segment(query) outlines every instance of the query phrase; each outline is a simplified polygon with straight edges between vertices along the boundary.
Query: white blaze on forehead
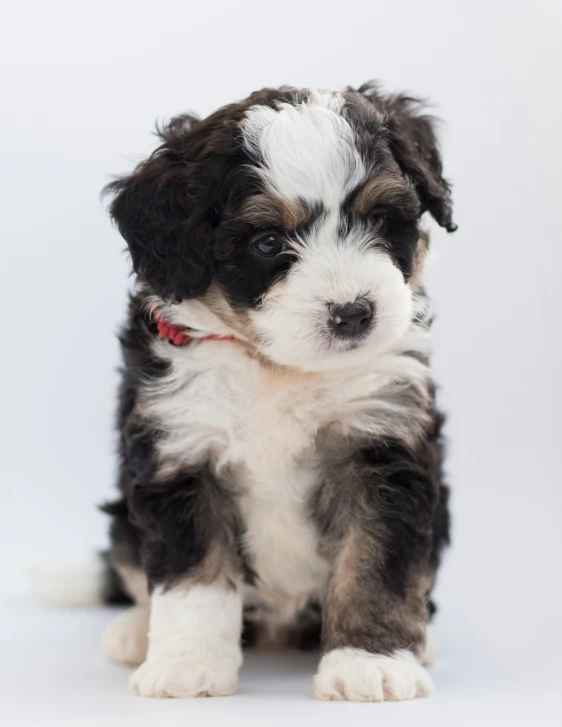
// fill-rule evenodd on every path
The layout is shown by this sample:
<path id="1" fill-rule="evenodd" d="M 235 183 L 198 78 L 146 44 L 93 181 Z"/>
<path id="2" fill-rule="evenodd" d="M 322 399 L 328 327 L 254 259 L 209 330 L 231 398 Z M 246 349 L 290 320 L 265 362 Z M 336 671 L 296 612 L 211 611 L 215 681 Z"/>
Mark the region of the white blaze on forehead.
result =
<path id="1" fill-rule="evenodd" d="M 281 196 L 290 200 L 301 199 L 314 202 L 323 202 L 326 207 L 330 208 L 342 202 L 348 192 L 358 185 L 365 177 L 364 163 L 355 145 L 354 132 L 347 120 L 341 114 L 344 100 L 341 94 L 313 91 L 298 104 L 280 103 L 274 108 L 266 106 L 256 106 L 249 109 L 242 128 L 246 147 L 259 165 L 262 178 Z"/>

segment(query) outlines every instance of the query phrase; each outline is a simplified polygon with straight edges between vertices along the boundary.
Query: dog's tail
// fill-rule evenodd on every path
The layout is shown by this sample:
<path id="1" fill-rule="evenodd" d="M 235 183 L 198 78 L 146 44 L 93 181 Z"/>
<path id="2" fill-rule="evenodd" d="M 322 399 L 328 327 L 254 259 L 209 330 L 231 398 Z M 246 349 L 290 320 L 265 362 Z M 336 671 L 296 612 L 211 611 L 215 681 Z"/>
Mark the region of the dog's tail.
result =
<path id="1" fill-rule="evenodd" d="M 132 601 L 124 590 L 120 578 L 112 566 L 106 553 L 92 553 L 80 558 L 35 566 L 28 571 L 30 580 L 35 591 L 43 600 L 53 605 L 69 607 L 91 607 L 105 604 L 126 603 Z"/>

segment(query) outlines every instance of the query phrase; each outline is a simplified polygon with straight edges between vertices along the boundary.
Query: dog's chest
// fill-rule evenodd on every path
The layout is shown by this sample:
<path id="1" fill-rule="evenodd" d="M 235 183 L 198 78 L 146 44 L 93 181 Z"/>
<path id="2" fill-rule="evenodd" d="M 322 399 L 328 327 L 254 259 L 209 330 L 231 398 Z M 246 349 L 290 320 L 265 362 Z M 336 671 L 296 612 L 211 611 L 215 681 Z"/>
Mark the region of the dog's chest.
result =
<path id="1" fill-rule="evenodd" d="M 171 363 L 170 373 L 147 388 L 142 407 L 145 413 L 159 421 L 164 433 L 159 446 L 159 459 L 164 467 L 177 463 L 196 465 L 210 460 L 219 472 L 229 470 L 245 471 L 244 478 L 250 477 L 260 483 L 259 492 L 270 497 L 281 488 L 279 482 L 273 480 L 273 475 L 310 461 L 319 429 L 338 416 L 338 402 L 341 396 L 329 381 L 305 373 L 273 371 L 258 363 L 236 344 L 228 342 L 204 342 L 191 352 L 180 349 L 166 350 L 166 357 Z M 293 481 L 285 489 L 300 493 L 302 483 Z M 163 344 L 158 344 L 157 351 L 162 351 Z"/>
<path id="2" fill-rule="evenodd" d="M 160 443 L 159 458 L 163 469 L 181 464 L 194 465 L 211 460 L 225 486 L 235 489 L 245 529 L 243 547 L 256 578 L 255 585 L 247 587 L 247 600 L 256 605 L 266 605 L 278 622 L 289 621 L 323 585 L 327 566 L 318 553 L 318 540 L 314 524 L 309 516 L 309 499 L 319 475 L 315 444 L 317 434 L 336 406 L 331 386 L 314 386 L 310 376 L 295 374 L 280 375 L 269 371 L 229 343 L 217 342 L 209 345 L 200 345 L 191 357 L 180 350 L 172 359 L 172 371 L 147 400 L 148 413 L 159 420 L 166 434 Z"/>
<path id="3" fill-rule="evenodd" d="M 366 393 L 370 385 L 342 387 L 318 375 L 273 371 L 257 363 L 235 344 L 224 342 L 205 342 L 192 351 L 164 349 L 171 364 L 171 372 L 154 388 L 144 404 L 149 415 L 157 418 L 165 433 L 159 445 L 159 457 L 163 468 L 212 462 L 225 486 L 235 490 L 245 528 L 243 545 L 251 567 L 256 575 L 255 586 L 247 588 L 247 600 L 267 607 L 278 622 L 289 621 L 308 600 L 320 592 L 326 577 L 326 563 L 318 552 L 318 537 L 309 513 L 310 496 L 321 474 L 321 465 L 316 448 L 317 435 L 322 429 L 340 418 L 348 400 Z"/>

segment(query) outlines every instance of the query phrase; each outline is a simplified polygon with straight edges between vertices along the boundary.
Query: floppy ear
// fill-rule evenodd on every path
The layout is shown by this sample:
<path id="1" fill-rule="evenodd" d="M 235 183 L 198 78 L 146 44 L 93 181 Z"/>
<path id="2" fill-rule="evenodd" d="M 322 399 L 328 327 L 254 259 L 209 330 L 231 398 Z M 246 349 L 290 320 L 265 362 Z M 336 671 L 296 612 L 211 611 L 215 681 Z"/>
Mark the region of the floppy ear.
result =
<path id="1" fill-rule="evenodd" d="M 442 174 L 442 163 L 432 117 L 422 114 L 423 104 L 417 99 L 404 95 L 384 95 L 379 92 L 375 83 L 369 82 L 358 89 L 361 94 L 382 112 L 382 123 L 392 152 L 403 173 L 413 181 L 420 200 L 422 213 L 428 211 L 441 226 L 452 232 L 458 228 L 452 219 L 451 187 Z"/>
<path id="2" fill-rule="evenodd" d="M 128 244 L 135 272 L 144 278 L 159 296 L 176 301 L 201 295 L 210 284 L 213 271 L 211 251 L 211 228 L 205 214 L 205 206 L 198 203 L 198 193 L 195 177 L 196 164 L 186 152 L 186 143 L 180 143 L 180 125 L 185 136 L 189 119 L 181 117 L 172 122 L 161 135 L 166 142 L 135 169 L 131 175 L 125 176 L 108 185 L 104 191 L 114 196 L 110 206 L 110 213 L 120 232 Z"/>
<path id="3" fill-rule="evenodd" d="M 442 174 L 442 162 L 434 126 L 434 120 L 429 116 L 420 114 L 423 105 L 418 100 L 402 95 L 390 96 L 386 101 L 386 116 L 384 121 L 387 131 L 389 143 L 394 156 L 402 171 L 406 175 L 414 182 L 422 207 L 422 212 L 429 211 L 436 221 L 450 233 L 458 229 L 452 218 L 451 186 Z"/>

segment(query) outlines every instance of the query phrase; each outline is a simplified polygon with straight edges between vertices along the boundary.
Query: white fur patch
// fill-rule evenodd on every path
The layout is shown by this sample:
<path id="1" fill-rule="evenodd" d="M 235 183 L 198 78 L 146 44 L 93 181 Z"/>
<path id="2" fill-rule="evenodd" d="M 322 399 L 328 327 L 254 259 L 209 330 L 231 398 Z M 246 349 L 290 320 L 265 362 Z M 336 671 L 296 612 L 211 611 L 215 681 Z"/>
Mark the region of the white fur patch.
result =
<path id="1" fill-rule="evenodd" d="M 337 217 L 335 213 L 325 220 L 308 235 L 298 250 L 299 260 L 292 266 L 286 280 L 269 290 L 264 299 L 264 305 L 251 313 L 253 324 L 262 341 L 260 348 L 268 357 L 281 364 L 308 370 L 340 369 L 355 366 L 368 366 L 373 357 L 391 348 L 406 332 L 410 324 L 413 307 L 412 294 L 401 273 L 382 249 L 375 246 L 365 233 L 354 231 L 343 240 L 339 238 L 337 231 Z M 352 303 L 359 298 L 368 299 L 374 306 L 374 325 L 368 337 L 358 343 L 335 338 L 329 326 L 330 305 Z"/>
<path id="2" fill-rule="evenodd" d="M 36 566 L 29 570 L 29 577 L 34 588 L 39 595 L 48 602 L 56 606 L 85 607 L 100 605 L 103 601 L 103 596 L 107 566 L 102 557 L 94 552 L 73 559 L 57 561 Z"/>
<path id="3" fill-rule="evenodd" d="M 371 702 L 388 700 L 399 701 L 428 696 L 433 693 L 434 687 L 432 679 L 426 670 L 420 666 L 412 653 L 406 650 L 397 651 L 391 656 L 373 655 L 362 649 L 348 648 L 332 650 L 322 657 L 314 682 L 314 693 L 317 698 L 323 700 L 341 700 Z"/>
<path id="4" fill-rule="evenodd" d="M 184 583 L 168 590 L 158 587 L 152 594 L 148 652 L 147 659 L 131 677 L 130 687 L 133 692 L 145 697 L 180 697 L 221 696 L 235 693 L 238 683 L 238 671 L 242 663 L 242 655 L 240 643 L 242 624 L 242 600 L 239 590 L 217 583 L 209 585 Z"/>
<path id="5" fill-rule="evenodd" d="M 247 478 L 245 492 L 240 499 L 240 506 L 245 526 L 244 547 L 257 578 L 255 585 L 244 585 L 245 602 L 266 608 L 267 620 L 272 625 L 290 624 L 312 596 L 319 598 L 327 576 L 327 564 L 317 551 L 318 537 L 315 527 L 308 519 L 307 502 L 311 487 L 316 483 L 316 471 L 301 466 L 292 470 L 271 471 L 267 478 Z M 263 619 L 263 612 L 258 616 Z"/>
<path id="6" fill-rule="evenodd" d="M 148 646 L 149 608 L 145 606 L 134 606 L 120 613 L 107 627 L 103 637 L 103 648 L 110 659 L 121 664 L 137 666 L 143 662 L 146 658 Z"/>
<path id="7" fill-rule="evenodd" d="M 363 161 L 355 146 L 354 132 L 346 119 L 340 115 L 344 100 L 341 94 L 315 91 L 299 104 L 279 103 L 274 108 L 261 105 L 250 108 L 242 127 L 246 146 L 258 164 L 261 176 L 281 197 L 291 200 L 321 201 L 330 206 L 340 203 L 348 192 L 363 180 L 366 174 Z"/>

